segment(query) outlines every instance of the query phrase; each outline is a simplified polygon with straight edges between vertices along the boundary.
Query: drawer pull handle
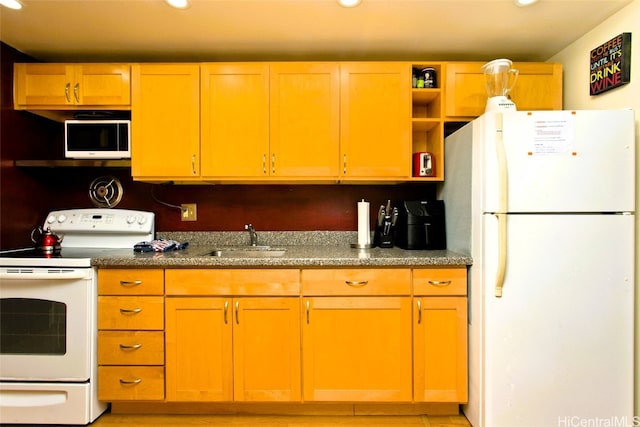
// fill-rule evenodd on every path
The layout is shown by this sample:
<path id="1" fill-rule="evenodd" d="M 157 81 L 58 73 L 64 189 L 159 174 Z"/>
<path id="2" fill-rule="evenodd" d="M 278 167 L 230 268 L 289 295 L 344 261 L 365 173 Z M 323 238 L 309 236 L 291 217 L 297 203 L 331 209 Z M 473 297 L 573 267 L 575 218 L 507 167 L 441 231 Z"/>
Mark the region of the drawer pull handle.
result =
<path id="1" fill-rule="evenodd" d="M 451 280 L 443 281 L 429 280 L 428 283 L 433 286 L 442 287 L 450 285 L 452 282 Z"/>
<path id="2" fill-rule="evenodd" d="M 80 101 L 79 96 L 79 83 L 76 83 L 74 86 L 74 96 L 77 103 L 81 102 Z"/>
<path id="3" fill-rule="evenodd" d="M 66 83 L 65 88 L 65 97 L 68 103 L 72 102 L 71 101 L 70 95 L 69 92 L 70 87 L 70 83 Z"/>
<path id="4" fill-rule="evenodd" d="M 224 306 L 223 313 L 224 323 L 227 324 L 228 324 L 228 320 L 227 316 L 229 303 L 228 301 L 225 301 Z"/>
<path id="5" fill-rule="evenodd" d="M 136 385 L 142 382 L 142 380 L 141 378 L 137 378 L 132 380 L 128 380 L 120 378 L 122 379 L 119 380 L 121 384 L 126 385 Z"/>
<path id="6" fill-rule="evenodd" d="M 140 280 L 136 280 L 134 281 L 120 281 L 120 285 L 126 287 L 131 287 L 138 286 L 142 284 L 142 281 Z"/>
<path id="7" fill-rule="evenodd" d="M 123 314 L 128 314 L 126 315 L 133 314 L 137 314 L 141 312 L 142 310 L 142 308 L 129 309 L 121 308 L 120 307 L 120 312 Z"/>
<path id="8" fill-rule="evenodd" d="M 368 280 L 363 280 L 365 281 L 345 281 L 346 284 L 352 287 L 360 287 L 364 286 L 368 284 Z"/>
<path id="9" fill-rule="evenodd" d="M 422 318 L 422 314 L 421 301 L 419 298 L 417 301 L 418 319 L 418 324 L 421 324 Z"/>
<path id="10" fill-rule="evenodd" d="M 122 344 L 119 345 L 122 350 L 136 350 L 142 347 L 142 344 L 138 344 L 140 343 L 132 345 Z"/>
<path id="11" fill-rule="evenodd" d="M 306 302 L 306 323 L 309 324 L 310 322 L 310 302 L 308 299 Z"/>

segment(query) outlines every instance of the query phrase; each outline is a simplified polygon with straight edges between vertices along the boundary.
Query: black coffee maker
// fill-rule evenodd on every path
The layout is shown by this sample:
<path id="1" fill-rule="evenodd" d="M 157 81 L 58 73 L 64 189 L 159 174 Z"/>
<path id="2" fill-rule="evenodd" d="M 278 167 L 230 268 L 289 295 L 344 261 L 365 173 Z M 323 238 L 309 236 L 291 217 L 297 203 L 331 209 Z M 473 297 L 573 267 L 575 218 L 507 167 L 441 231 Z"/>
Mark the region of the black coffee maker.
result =
<path id="1" fill-rule="evenodd" d="M 398 204 L 398 217 L 395 229 L 395 245 L 403 249 L 426 250 L 446 249 L 445 211 L 444 202 L 441 200 L 431 200 L 427 201 L 405 201 Z"/>

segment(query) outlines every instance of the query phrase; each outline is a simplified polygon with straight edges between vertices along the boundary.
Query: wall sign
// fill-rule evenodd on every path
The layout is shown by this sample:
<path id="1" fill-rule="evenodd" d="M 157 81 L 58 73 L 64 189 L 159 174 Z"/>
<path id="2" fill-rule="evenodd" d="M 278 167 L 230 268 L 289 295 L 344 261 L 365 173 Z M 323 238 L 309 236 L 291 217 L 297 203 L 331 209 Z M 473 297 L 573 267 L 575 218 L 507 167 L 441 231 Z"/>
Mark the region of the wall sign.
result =
<path id="1" fill-rule="evenodd" d="M 593 96 L 630 82 L 631 46 L 631 33 L 622 33 L 592 50 L 590 57 L 590 95 Z"/>

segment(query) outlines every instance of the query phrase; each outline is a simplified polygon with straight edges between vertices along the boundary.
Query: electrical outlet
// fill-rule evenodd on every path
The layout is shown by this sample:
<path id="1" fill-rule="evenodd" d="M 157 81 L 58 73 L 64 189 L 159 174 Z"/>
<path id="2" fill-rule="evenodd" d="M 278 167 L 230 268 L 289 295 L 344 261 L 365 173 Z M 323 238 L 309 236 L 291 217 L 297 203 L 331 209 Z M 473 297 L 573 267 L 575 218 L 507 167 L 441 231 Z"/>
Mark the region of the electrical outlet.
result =
<path id="1" fill-rule="evenodd" d="M 197 219 L 197 205 L 195 204 L 182 204 L 181 207 L 181 214 L 182 212 L 181 219 L 183 221 L 196 221 Z"/>

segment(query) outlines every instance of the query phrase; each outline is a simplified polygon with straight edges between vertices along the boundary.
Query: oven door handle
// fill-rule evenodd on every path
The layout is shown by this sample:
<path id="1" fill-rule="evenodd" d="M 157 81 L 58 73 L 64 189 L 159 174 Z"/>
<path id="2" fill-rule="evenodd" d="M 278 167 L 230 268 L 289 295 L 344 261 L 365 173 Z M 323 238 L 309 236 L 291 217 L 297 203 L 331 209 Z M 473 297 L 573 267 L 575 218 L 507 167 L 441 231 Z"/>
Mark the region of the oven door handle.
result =
<path id="1" fill-rule="evenodd" d="M 87 271 L 82 269 L 59 272 L 43 273 L 39 272 L 33 273 L 34 272 L 25 271 L 15 272 L 0 271 L 0 280 L 64 280 L 83 279 L 87 277 Z"/>

